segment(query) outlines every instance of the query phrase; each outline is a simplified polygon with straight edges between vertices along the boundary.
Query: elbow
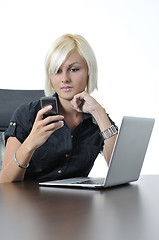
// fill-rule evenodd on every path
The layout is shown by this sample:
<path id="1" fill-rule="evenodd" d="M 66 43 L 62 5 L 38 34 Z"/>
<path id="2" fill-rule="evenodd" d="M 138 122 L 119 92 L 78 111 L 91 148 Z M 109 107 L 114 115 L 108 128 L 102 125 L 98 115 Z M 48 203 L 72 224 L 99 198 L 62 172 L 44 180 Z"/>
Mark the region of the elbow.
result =
<path id="1" fill-rule="evenodd" d="M 16 177 L 16 178 L 9 176 L 9 177 L 5 175 L 5 172 L 4 174 L 3 169 L 0 173 L 0 183 L 9 183 L 18 182 L 22 182 L 23 180 L 23 178 L 22 178 L 18 177 L 20 178 Z"/>

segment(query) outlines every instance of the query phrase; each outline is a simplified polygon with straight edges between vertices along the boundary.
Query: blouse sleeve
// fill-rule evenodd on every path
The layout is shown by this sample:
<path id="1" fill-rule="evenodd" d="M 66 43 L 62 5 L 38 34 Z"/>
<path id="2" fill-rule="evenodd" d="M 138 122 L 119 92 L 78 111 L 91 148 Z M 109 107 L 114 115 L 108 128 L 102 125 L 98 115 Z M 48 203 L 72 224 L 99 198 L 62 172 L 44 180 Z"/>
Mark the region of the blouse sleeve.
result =
<path id="1" fill-rule="evenodd" d="M 6 131 L 5 132 L 5 142 L 7 142 L 7 139 L 12 136 L 12 137 L 16 137 L 22 144 L 27 137 L 28 135 L 28 117 L 26 105 L 22 105 L 18 107 L 11 118 L 10 123 Z"/>

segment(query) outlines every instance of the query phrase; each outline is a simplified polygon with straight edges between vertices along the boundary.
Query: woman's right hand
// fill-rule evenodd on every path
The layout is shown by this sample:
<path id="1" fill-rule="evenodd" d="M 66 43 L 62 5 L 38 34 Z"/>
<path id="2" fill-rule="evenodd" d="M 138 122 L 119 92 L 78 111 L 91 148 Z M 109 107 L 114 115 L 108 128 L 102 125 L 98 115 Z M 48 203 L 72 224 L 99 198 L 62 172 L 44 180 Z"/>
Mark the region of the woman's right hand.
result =
<path id="1" fill-rule="evenodd" d="M 38 111 L 33 127 L 27 139 L 26 140 L 27 143 L 30 147 L 30 149 L 34 150 L 36 149 L 46 142 L 46 141 L 53 132 L 62 127 L 63 127 L 64 123 L 64 121 L 61 121 L 65 118 L 61 115 L 59 115 L 49 116 L 44 119 L 43 120 L 43 115 L 47 113 L 48 111 L 52 109 L 52 106 L 50 105 Z"/>
<path id="2" fill-rule="evenodd" d="M 34 122 L 33 127 L 29 135 L 22 144 L 16 137 L 10 137 L 8 138 L 5 150 L 3 162 L 2 167 L 2 169 L 0 173 L 0 183 L 5 182 L 23 181 L 26 169 L 23 169 L 18 166 L 15 162 L 13 156 L 15 152 L 16 154 L 16 158 L 20 165 L 25 166 L 28 164 L 35 150 L 43 144 L 49 137 L 52 133 L 63 126 L 64 122 L 62 121 L 64 117 L 60 115 L 52 116 L 46 117 L 48 118 L 43 119 L 43 114 L 47 113 L 52 107 L 51 106 L 47 106 L 39 111 Z M 53 122 L 53 121 L 57 121 L 58 122 Z"/>

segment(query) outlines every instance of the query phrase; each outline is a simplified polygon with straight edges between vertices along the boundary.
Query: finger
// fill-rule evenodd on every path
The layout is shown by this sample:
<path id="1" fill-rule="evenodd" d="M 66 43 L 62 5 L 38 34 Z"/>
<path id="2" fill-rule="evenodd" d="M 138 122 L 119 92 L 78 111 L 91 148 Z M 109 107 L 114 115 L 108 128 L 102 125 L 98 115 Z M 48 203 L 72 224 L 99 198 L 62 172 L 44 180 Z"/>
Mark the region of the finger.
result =
<path id="1" fill-rule="evenodd" d="M 72 99 L 71 104 L 72 108 L 76 110 L 78 106 L 77 105 L 75 101 L 73 100 Z"/>
<path id="2" fill-rule="evenodd" d="M 63 127 L 64 123 L 64 121 L 57 121 L 59 122 L 55 122 L 45 126 L 45 131 L 52 131 L 53 132 L 62 127 Z"/>
<path id="3" fill-rule="evenodd" d="M 75 97 L 77 98 L 73 99 L 71 103 L 73 108 L 78 111 L 81 112 L 82 112 L 82 109 L 85 101 L 84 98 L 79 98 Z"/>
<path id="4" fill-rule="evenodd" d="M 72 108 L 78 112 L 82 112 L 79 107 L 76 107 L 72 106 Z"/>
<path id="5" fill-rule="evenodd" d="M 80 98 L 76 96 L 77 97 L 74 96 L 73 100 L 71 102 L 72 106 L 77 109 L 78 109 L 78 108 L 81 103 L 82 99 L 80 99 Z"/>
<path id="6" fill-rule="evenodd" d="M 75 97 L 72 99 L 76 101 L 77 99 L 80 100 L 86 100 L 84 99 L 88 96 L 88 92 L 87 94 L 84 90 L 83 92 L 79 93 L 73 96 Z"/>
<path id="7" fill-rule="evenodd" d="M 46 125 L 52 122 L 57 122 L 64 119 L 64 116 L 60 115 L 55 115 L 53 116 L 49 116 L 44 119 L 43 120 L 43 125 Z"/>
<path id="8" fill-rule="evenodd" d="M 45 107 L 38 111 L 37 116 L 36 118 L 40 120 L 43 119 L 43 115 L 52 109 L 52 105 L 49 105 Z"/>

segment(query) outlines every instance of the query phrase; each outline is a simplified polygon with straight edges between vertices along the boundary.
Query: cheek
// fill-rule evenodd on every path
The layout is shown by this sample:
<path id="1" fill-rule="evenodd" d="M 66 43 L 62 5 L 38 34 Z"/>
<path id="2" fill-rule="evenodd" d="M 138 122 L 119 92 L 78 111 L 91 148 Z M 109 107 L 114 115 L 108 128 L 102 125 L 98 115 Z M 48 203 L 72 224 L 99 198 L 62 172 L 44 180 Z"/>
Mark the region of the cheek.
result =
<path id="1" fill-rule="evenodd" d="M 83 79 L 83 81 L 78 82 L 77 88 L 79 92 L 84 91 L 85 90 L 87 86 L 87 82 L 86 79 Z"/>
<path id="2" fill-rule="evenodd" d="M 89 77 L 88 75 L 84 75 L 82 79 L 84 80 L 81 82 L 81 85 L 85 88 L 87 86 Z"/>
<path id="3" fill-rule="evenodd" d="M 51 84 L 54 86 L 54 80 L 50 79 Z"/>
<path id="4" fill-rule="evenodd" d="M 53 87 L 56 87 L 58 84 L 57 78 L 56 80 L 55 77 L 50 77 L 50 81 Z"/>
<path id="5" fill-rule="evenodd" d="M 84 84 L 85 82 L 87 84 L 89 76 L 88 75 L 86 72 L 87 71 L 84 71 L 80 73 L 78 77 L 79 81 L 82 81 L 80 82 Z"/>

